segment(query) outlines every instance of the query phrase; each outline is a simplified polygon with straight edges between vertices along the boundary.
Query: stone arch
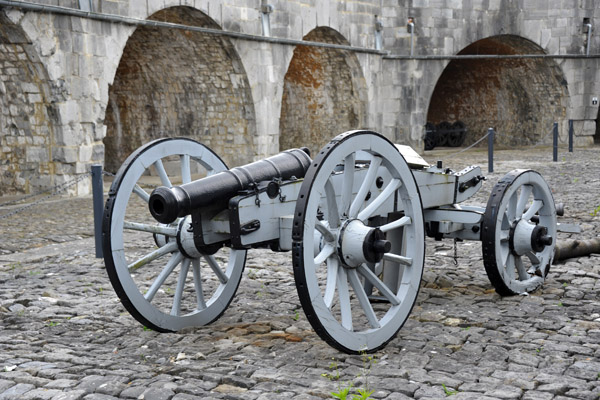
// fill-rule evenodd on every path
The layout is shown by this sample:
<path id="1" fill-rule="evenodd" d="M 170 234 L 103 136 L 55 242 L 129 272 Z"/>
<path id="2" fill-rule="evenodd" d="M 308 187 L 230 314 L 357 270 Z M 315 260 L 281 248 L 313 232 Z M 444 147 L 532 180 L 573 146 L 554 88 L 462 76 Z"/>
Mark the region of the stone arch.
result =
<path id="1" fill-rule="evenodd" d="M 458 120 L 463 121 L 468 129 L 465 145 L 472 143 L 485 134 L 489 127 L 494 127 L 498 133 L 496 143 L 505 146 L 519 146 L 536 144 L 542 140 L 547 143 L 551 142 L 551 135 L 547 134 L 552 130 L 553 122 L 562 122 L 566 117 L 566 110 L 568 103 L 567 83 L 562 71 L 553 59 L 537 58 L 522 59 L 466 59 L 450 61 L 439 78 L 431 96 L 426 120 L 435 124 L 445 121 L 452 122 Z M 544 54 L 543 49 L 527 39 L 513 35 L 498 35 L 479 40 L 464 48 L 458 55 L 487 54 L 510 55 L 527 54 Z"/>
<path id="2" fill-rule="evenodd" d="M 280 122 L 280 150 L 305 146 L 314 154 L 334 136 L 345 131 L 364 126 L 366 115 L 366 86 L 358 59 L 354 53 L 348 51 L 299 45 L 295 49 L 284 79 L 284 83 Z M 338 44 L 349 44 L 341 34 L 329 27 L 317 27 L 307 34 L 302 40 Z"/>
<path id="3" fill-rule="evenodd" d="M 222 157 L 229 166 L 249 163 L 254 159 L 256 130 L 254 106 L 247 76 L 241 60 L 228 38 L 197 32 L 141 26 L 132 33 L 125 46 L 113 83 L 110 87 L 105 120 L 107 131 L 105 139 L 105 169 L 115 172 L 128 155 L 143 143 L 165 136 L 186 136 L 202 142 Z M 160 10 L 148 19 L 188 25 L 221 29 L 216 23 L 202 12 L 190 7 L 179 6 Z"/>
<path id="4" fill-rule="evenodd" d="M 58 113 L 49 98 L 51 93 L 47 72 L 31 42 L 20 26 L 13 23 L 0 11 L 0 190 L 0 195 L 8 194 L 37 192 L 41 189 L 49 187 L 53 184 L 53 174 L 61 172 L 56 169 L 62 164 L 55 165 L 53 161 L 60 161 L 64 155 L 54 154 L 55 128 L 58 124 Z"/>

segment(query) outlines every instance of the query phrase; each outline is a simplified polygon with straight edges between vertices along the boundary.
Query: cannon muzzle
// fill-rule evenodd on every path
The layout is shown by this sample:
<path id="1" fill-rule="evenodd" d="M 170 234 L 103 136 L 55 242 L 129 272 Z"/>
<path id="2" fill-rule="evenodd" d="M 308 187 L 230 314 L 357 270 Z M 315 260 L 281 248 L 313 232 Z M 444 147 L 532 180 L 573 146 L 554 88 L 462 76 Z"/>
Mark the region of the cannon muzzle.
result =
<path id="1" fill-rule="evenodd" d="M 170 188 L 163 186 L 157 188 L 150 194 L 149 209 L 154 218 L 158 221 L 166 224 L 171 223 L 178 218 L 191 214 L 192 210 L 210 206 L 216 206 L 223 209 L 227 208 L 229 199 L 236 195 L 241 191 L 250 189 L 256 184 L 263 181 L 270 181 L 274 179 L 287 180 L 294 177 L 299 179 L 303 178 L 312 161 L 306 148 L 285 151 L 276 155 L 250 164 L 225 171 L 188 183 Z"/>

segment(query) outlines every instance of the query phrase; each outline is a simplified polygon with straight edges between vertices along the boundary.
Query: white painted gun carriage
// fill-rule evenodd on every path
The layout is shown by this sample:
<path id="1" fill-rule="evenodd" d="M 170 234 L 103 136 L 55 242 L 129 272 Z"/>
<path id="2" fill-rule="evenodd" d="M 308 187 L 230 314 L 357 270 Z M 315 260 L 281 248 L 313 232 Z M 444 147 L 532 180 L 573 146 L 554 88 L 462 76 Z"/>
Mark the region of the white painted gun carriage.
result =
<path id="1" fill-rule="evenodd" d="M 238 288 L 249 248 L 260 247 L 292 252 L 293 271 L 300 302 L 315 332 L 330 345 L 346 353 L 373 352 L 385 346 L 405 323 L 417 298 L 425 257 L 425 235 L 441 239 L 481 240 L 485 270 L 496 291 L 502 295 L 530 292 L 541 286 L 552 262 L 557 230 L 557 214 L 550 188 L 538 173 L 530 170 L 513 170 L 495 185 L 486 207 L 460 206 L 480 189 L 483 178 L 480 167 L 468 167 L 459 172 L 428 164 L 408 146 L 397 146 L 376 132 L 352 131 L 337 136 L 312 159 L 304 150 L 296 149 L 229 171 L 222 160 L 207 147 L 186 138 L 165 138 L 150 143 L 135 151 L 120 168 L 110 189 L 103 220 L 103 245 L 108 275 L 125 308 L 142 324 L 158 331 L 176 331 L 213 322 L 226 310 Z"/>

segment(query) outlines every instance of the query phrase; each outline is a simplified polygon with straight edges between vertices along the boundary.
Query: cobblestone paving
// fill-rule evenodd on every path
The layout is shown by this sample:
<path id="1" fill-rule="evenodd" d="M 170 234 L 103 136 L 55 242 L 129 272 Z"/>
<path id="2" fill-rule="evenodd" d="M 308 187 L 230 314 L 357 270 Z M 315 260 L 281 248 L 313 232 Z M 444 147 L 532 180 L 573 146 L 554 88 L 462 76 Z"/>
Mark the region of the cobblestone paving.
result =
<path id="1" fill-rule="evenodd" d="M 94 258 L 91 198 L 56 199 L 31 208 L 21 214 L 0 220 L 0 399 L 197 399 L 307 399 L 328 398 L 341 387 L 370 387 L 374 399 L 521 399 L 525 400 L 598 399 L 600 395 L 600 255 L 573 259 L 553 267 L 543 288 L 527 296 L 502 298 L 495 293 L 484 272 L 479 242 L 458 243 L 455 266 L 453 242 L 427 240 L 427 259 L 419 298 L 407 323 L 388 347 L 369 358 L 338 353 L 318 338 L 303 315 L 295 290 L 290 254 L 251 250 L 240 288 L 229 309 L 212 325 L 179 333 L 161 334 L 144 329 L 124 310 L 111 287 L 102 260 Z M 551 163 L 551 149 L 496 152 L 495 170 L 472 203 L 484 205 L 495 181 L 515 167 L 539 170 L 554 190 L 555 201 L 567 203 L 565 222 L 578 222 L 585 230 L 579 237 L 597 237 L 600 233 L 600 215 L 591 215 L 600 204 L 600 147 L 559 154 L 559 162 Z M 445 165 L 457 170 L 474 163 L 487 172 L 487 154 L 476 149 L 453 157 L 447 149 L 426 153 L 427 161 L 445 160 Z M 0 216 L 12 208 L 0 208 Z"/>

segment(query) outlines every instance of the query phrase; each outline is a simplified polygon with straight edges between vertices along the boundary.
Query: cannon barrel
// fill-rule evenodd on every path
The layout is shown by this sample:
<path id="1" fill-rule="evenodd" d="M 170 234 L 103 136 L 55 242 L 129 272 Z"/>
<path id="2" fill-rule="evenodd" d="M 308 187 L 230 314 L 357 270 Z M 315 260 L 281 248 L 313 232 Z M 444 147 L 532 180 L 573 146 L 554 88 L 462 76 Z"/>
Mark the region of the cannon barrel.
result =
<path id="1" fill-rule="evenodd" d="M 274 179 L 288 180 L 292 177 L 303 178 L 312 161 L 306 148 L 287 150 L 276 155 L 250 164 L 225 171 L 188 183 L 170 188 L 163 186 L 157 188 L 151 193 L 149 201 L 149 210 L 156 220 L 162 223 L 170 223 L 181 217 L 188 215 L 194 210 L 207 206 L 221 203 L 224 210 L 227 206 L 227 201 L 241 191 L 252 188 L 253 184 Z"/>

